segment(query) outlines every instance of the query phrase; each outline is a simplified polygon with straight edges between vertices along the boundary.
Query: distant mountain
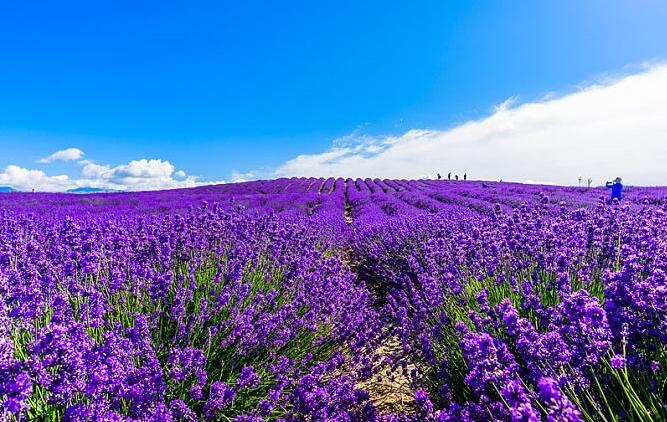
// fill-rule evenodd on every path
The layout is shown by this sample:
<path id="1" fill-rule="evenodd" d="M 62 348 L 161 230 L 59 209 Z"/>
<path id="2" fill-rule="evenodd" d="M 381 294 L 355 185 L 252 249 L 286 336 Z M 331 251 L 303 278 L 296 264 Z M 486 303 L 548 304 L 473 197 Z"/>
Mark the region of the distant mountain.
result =
<path id="1" fill-rule="evenodd" d="M 0 193 L 15 192 L 17 191 L 13 188 L 9 186 L 0 186 Z"/>
<path id="2" fill-rule="evenodd" d="M 118 190 L 101 188 L 89 187 L 78 187 L 80 188 L 76 188 L 68 190 L 67 189 L 67 193 L 85 194 L 92 193 L 106 193 L 121 192 Z"/>

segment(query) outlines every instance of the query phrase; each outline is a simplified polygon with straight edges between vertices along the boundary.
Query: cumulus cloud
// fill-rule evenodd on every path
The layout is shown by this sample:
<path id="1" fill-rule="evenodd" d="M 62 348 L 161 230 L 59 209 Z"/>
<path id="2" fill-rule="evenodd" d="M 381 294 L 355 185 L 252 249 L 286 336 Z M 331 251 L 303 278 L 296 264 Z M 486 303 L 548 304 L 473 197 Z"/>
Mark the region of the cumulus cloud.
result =
<path id="1" fill-rule="evenodd" d="M 257 172 L 252 171 L 248 172 L 243 172 L 233 171 L 231 177 L 231 182 L 235 183 L 244 182 L 252 180 L 257 180 L 259 177 L 259 173 Z"/>
<path id="2" fill-rule="evenodd" d="M 0 185 L 6 185 L 18 190 L 29 190 L 58 192 L 83 187 L 129 191 L 150 190 L 192 187 L 212 183 L 225 183 L 221 181 L 209 182 L 198 181 L 198 177 L 189 175 L 182 170 L 177 171 L 174 165 L 167 160 L 155 159 L 139 159 L 115 166 L 96 162 L 90 159 L 84 159 L 84 152 L 78 148 L 67 148 L 55 152 L 47 157 L 37 160 L 38 163 L 51 163 L 57 161 L 76 161 L 80 172 L 78 177 L 65 174 L 52 176 L 42 170 L 25 168 L 13 164 L 6 167 L 0 174 Z"/>
<path id="3" fill-rule="evenodd" d="M 664 169 L 667 156 L 667 64 L 649 67 L 638 73 L 589 85 L 576 92 L 559 97 L 549 96 L 539 101 L 516 105 L 516 97 L 512 97 L 496 107 L 491 115 L 483 119 L 467 122 L 447 130 L 412 129 L 400 135 L 379 137 L 360 136 L 356 133 L 334 143 L 330 149 L 318 154 L 298 156 L 284 163 L 275 172 L 275 176 L 328 176 L 396 178 L 418 178 L 425 174 L 468 173 L 469 177 L 480 179 L 525 181 L 534 180 L 562 184 L 576 184 L 579 176 L 592 178 L 595 185 L 620 174 L 629 184 L 667 184 L 667 173 Z"/>
<path id="4" fill-rule="evenodd" d="M 81 159 L 85 153 L 81 149 L 75 148 L 68 148 L 61 150 L 57 151 L 47 157 L 41 158 L 37 162 L 42 164 L 51 163 L 55 161 L 73 161 Z"/>
<path id="5" fill-rule="evenodd" d="M 182 171 L 175 172 L 175 166 L 168 161 L 157 159 L 140 159 L 131 161 L 129 163 L 113 167 L 108 165 L 91 162 L 84 165 L 81 171 L 83 177 L 88 178 L 87 182 L 100 187 L 123 190 L 149 190 L 185 187 L 193 187 L 201 184 L 195 176 L 188 176 Z"/>
<path id="6" fill-rule="evenodd" d="M 5 185 L 10 186 L 18 190 L 23 190 L 28 191 L 34 189 L 42 191 L 60 191 L 68 189 L 72 186 L 72 180 L 66 175 L 49 176 L 41 170 L 28 169 L 14 165 L 8 165 L 0 174 L 0 185 Z"/>
<path id="7" fill-rule="evenodd" d="M 197 176 L 187 175 L 183 170 L 175 171 L 175 166 L 168 161 L 157 159 L 138 159 L 116 166 L 96 163 L 90 160 L 80 160 L 80 177 L 71 177 L 67 175 L 50 176 L 41 170 L 29 169 L 14 165 L 9 165 L 0 174 L 0 185 L 7 185 L 19 190 L 30 191 L 30 190 L 55 192 L 84 187 L 129 191 L 152 190 L 192 187 L 208 184 L 224 183 L 223 181 L 205 182 L 199 181 Z"/>

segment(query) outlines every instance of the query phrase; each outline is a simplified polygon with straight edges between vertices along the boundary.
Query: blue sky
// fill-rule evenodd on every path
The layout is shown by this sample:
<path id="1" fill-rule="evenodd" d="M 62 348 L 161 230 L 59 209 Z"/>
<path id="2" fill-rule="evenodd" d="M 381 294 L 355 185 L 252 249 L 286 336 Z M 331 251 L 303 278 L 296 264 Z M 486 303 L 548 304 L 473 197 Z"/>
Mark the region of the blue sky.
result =
<path id="1" fill-rule="evenodd" d="M 413 130 L 447 130 L 491 115 L 497 105 L 514 96 L 517 105 L 544 100 L 547 95 L 563 96 L 600 82 L 646 71 L 646 64 L 662 64 L 667 57 L 667 2 L 637 1 L 492 1 L 330 2 L 189 2 L 182 4 L 166 2 L 1 2 L 0 12 L 0 170 L 9 166 L 77 179 L 86 164 L 94 163 L 120 175 L 133 160 L 150 159 L 165 161 L 201 181 L 231 180 L 236 172 L 251 178 L 283 174 L 296 157 L 327 153 L 335 140 L 349 135 L 364 140 L 403 135 Z M 35 161 L 70 146 L 82 150 L 84 162 L 60 161 L 44 164 Z"/>

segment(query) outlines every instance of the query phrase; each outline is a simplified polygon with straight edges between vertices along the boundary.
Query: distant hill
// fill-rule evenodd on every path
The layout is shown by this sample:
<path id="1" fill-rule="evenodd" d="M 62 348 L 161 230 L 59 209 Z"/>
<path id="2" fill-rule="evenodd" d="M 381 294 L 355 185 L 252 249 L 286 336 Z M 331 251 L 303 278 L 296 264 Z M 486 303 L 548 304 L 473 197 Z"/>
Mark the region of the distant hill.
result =
<path id="1" fill-rule="evenodd" d="M 67 190 L 67 193 L 85 194 L 90 193 L 106 193 L 121 192 L 118 190 L 101 188 L 89 187 L 81 187 L 73 189 Z"/>
<path id="2" fill-rule="evenodd" d="M 13 188 L 9 186 L 0 186 L 0 193 L 15 192 L 17 191 Z"/>

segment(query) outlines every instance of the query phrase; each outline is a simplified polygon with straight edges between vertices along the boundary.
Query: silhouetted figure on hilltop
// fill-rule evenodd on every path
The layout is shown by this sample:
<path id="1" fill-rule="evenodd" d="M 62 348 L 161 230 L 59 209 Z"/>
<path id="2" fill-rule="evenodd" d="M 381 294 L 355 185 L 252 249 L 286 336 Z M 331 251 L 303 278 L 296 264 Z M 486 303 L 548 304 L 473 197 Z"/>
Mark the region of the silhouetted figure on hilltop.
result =
<path id="1" fill-rule="evenodd" d="M 623 196 L 623 189 L 622 180 L 620 177 L 616 177 L 613 182 L 607 182 L 605 186 L 610 189 L 611 189 L 611 200 L 613 201 L 614 199 L 621 200 Z"/>

